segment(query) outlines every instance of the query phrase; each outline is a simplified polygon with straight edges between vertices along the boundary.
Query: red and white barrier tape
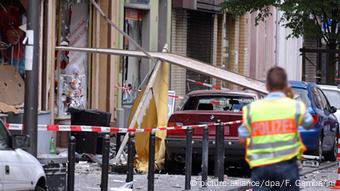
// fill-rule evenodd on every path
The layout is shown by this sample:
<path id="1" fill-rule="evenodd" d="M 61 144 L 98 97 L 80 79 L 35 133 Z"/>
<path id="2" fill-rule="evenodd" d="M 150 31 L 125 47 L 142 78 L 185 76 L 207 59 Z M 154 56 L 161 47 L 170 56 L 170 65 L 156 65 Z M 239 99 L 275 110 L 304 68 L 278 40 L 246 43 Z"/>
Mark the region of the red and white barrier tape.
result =
<path id="1" fill-rule="evenodd" d="M 184 97 L 183 96 L 169 95 L 167 95 L 171 98 L 178 99 L 184 99 Z"/>
<path id="2" fill-rule="evenodd" d="M 190 128 L 195 129 L 193 128 L 211 127 L 222 124 L 223 125 L 229 125 L 238 124 L 242 123 L 241 119 L 236 121 L 226 122 L 196 125 L 176 126 L 169 127 L 151 128 L 142 128 L 138 129 L 111 127 L 90 126 L 80 125 L 58 125 L 52 124 L 48 125 L 40 124 L 38 126 L 38 130 L 41 131 L 50 131 L 71 132 L 85 132 L 106 133 L 117 133 L 138 132 L 149 132 L 176 130 L 184 130 Z M 6 124 L 6 128 L 10 130 L 22 130 L 24 125 L 20 124 L 14 124 L 10 123 L 12 124 Z"/>
<path id="3" fill-rule="evenodd" d="M 186 80 L 193 83 L 194 83 L 198 85 L 200 85 L 214 89 L 219 90 L 227 90 L 227 89 L 222 87 L 219 85 L 214 85 L 203 82 L 193 80 L 189 79 Z"/>
<path id="4" fill-rule="evenodd" d="M 329 188 L 334 189 L 340 189 L 340 141 L 339 143 L 340 139 L 340 134 L 337 135 L 338 141 L 338 145 L 337 143 L 338 150 L 337 157 L 338 167 L 338 171 L 337 169 L 338 174 L 337 178 L 335 182 L 335 185 L 332 187 Z"/>

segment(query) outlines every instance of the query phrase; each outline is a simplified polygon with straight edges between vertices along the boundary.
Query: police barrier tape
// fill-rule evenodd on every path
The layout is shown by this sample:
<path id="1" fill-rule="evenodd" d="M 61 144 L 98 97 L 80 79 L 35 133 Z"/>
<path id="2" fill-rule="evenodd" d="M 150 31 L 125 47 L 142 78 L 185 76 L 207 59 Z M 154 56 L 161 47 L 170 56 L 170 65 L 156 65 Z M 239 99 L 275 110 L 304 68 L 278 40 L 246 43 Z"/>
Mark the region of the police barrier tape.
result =
<path id="1" fill-rule="evenodd" d="M 184 98 L 183 96 L 172 95 L 168 95 L 168 97 L 181 100 L 181 99 L 185 99 Z"/>
<path id="2" fill-rule="evenodd" d="M 139 89 L 132 89 L 134 88 L 127 86 L 129 85 L 123 84 L 124 85 L 117 84 L 116 83 L 115 88 L 124 90 L 125 91 L 131 90 L 132 91 L 142 91 Z"/>
<path id="3" fill-rule="evenodd" d="M 333 189 L 340 189 L 340 134 L 337 135 L 338 140 L 337 145 L 338 149 L 337 158 L 338 165 L 338 169 L 337 173 L 338 171 L 338 176 L 334 186 L 330 188 Z"/>
<path id="4" fill-rule="evenodd" d="M 190 79 L 187 79 L 187 81 L 194 83 L 194 84 L 203 86 L 211 88 L 215 90 L 227 90 L 227 88 L 224 88 L 220 85 L 215 85 L 207 83 L 194 80 Z"/>
<path id="5" fill-rule="evenodd" d="M 71 132 L 84 132 L 105 133 L 117 133 L 138 132 L 154 132 L 159 131 L 180 130 L 184 130 L 190 128 L 194 129 L 195 128 L 213 127 L 219 125 L 226 125 L 241 124 L 243 120 L 238 120 L 234 121 L 217 123 L 205 124 L 196 125 L 174 126 L 169 127 L 149 128 L 143 128 L 138 129 L 130 128 L 106 127 L 97 126 L 75 125 L 67 125 L 45 124 L 38 124 L 38 130 L 41 131 L 50 131 Z M 7 123 L 5 125 L 7 129 L 12 130 L 23 130 L 23 125 L 21 124 Z"/>

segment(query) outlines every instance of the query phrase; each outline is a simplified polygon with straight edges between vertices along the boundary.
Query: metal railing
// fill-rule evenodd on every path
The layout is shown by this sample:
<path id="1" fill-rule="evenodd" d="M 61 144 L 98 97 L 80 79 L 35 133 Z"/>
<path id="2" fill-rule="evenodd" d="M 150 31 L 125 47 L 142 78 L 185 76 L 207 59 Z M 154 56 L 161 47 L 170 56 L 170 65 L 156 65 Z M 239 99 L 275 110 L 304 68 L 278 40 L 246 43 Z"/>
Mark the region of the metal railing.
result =
<path id="1" fill-rule="evenodd" d="M 202 146 L 202 172 L 201 176 L 202 180 L 202 187 L 207 187 L 208 175 L 209 132 L 209 128 L 216 128 L 216 132 L 215 139 L 216 143 L 215 148 L 215 175 L 218 179 L 218 181 L 224 181 L 224 128 L 227 124 L 219 122 L 212 125 L 207 125 L 203 127 Z M 190 126 L 185 129 L 186 141 L 185 150 L 185 177 L 184 184 L 185 190 L 190 190 L 191 188 L 192 163 L 193 143 L 193 130 Z M 100 185 L 101 191 L 108 191 L 109 175 L 109 159 L 110 137 L 108 133 L 106 133 L 103 139 L 102 149 L 103 149 L 102 155 L 101 181 Z M 67 187 L 68 191 L 74 191 L 75 183 L 75 167 L 76 159 L 75 155 L 76 141 L 75 137 L 71 136 L 69 141 L 68 154 Z M 148 180 L 147 190 L 151 191 L 155 190 L 154 184 L 155 170 L 155 131 L 149 131 L 149 157 L 147 182 Z M 128 155 L 126 179 L 127 183 L 134 181 L 134 163 L 135 157 L 134 142 L 135 132 L 128 132 L 129 137 L 128 140 Z"/>

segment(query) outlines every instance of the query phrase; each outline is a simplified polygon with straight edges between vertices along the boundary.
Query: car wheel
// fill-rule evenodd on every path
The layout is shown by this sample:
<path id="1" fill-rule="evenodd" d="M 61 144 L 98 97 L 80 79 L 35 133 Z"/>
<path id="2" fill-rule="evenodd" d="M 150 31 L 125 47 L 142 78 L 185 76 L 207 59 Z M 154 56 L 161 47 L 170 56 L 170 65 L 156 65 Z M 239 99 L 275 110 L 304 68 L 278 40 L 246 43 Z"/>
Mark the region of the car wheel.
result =
<path id="1" fill-rule="evenodd" d="M 45 191 L 47 190 L 39 186 L 36 186 L 34 191 Z"/>
<path id="2" fill-rule="evenodd" d="M 332 150 L 328 152 L 325 156 L 325 159 L 328 161 L 335 161 L 337 160 L 338 148 L 338 139 L 337 137 L 338 133 L 337 132 L 335 137 L 334 135 L 334 141 L 333 145 Z"/>
<path id="3" fill-rule="evenodd" d="M 167 158 L 164 165 L 164 169 L 166 173 L 171 174 L 180 174 L 184 172 L 184 167 L 185 165 L 181 163 L 177 162 L 173 160 L 169 160 Z"/>

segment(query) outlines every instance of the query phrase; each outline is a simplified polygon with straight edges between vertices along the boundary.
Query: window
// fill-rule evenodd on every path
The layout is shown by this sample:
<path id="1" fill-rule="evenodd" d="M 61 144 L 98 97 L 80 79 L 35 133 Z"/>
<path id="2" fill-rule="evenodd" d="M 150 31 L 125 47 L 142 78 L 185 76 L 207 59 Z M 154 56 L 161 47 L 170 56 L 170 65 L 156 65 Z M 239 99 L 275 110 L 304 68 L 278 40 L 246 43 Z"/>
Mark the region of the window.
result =
<path id="1" fill-rule="evenodd" d="M 302 101 L 307 107 L 311 105 L 310 99 L 309 99 L 308 95 L 308 91 L 306 89 L 298 88 L 293 88 L 294 93 L 299 95 L 298 100 Z"/>
<path id="2" fill-rule="evenodd" d="M 321 110 L 323 110 L 324 106 L 323 106 L 321 98 L 319 93 L 317 89 L 318 88 L 313 87 L 315 88 L 312 88 L 312 95 L 314 96 L 312 96 L 316 107 Z"/>
<path id="3" fill-rule="evenodd" d="M 11 145 L 10 140 L 11 142 L 9 135 L 4 126 L 0 121 L 0 150 L 5 150 L 9 149 Z"/>
<path id="4" fill-rule="evenodd" d="M 214 96 L 191 96 L 185 104 L 183 110 L 202 110 L 219 111 L 240 112 L 241 112 L 243 106 L 244 106 L 254 101 L 254 97 L 250 97 L 228 96 L 219 96 L 221 95 L 216 96 L 212 95 Z"/>
<path id="5" fill-rule="evenodd" d="M 325 110 L 329 110 L 330 107 L 328 103 L 327 99 L 323 93 L 319 88 L 318 90 L 321 100 L 322 104 L 322 108 Z"/>
<path id="6" fill-rule="evenodd" d="M 338 91 L 330 90 L 323 90 L 323 91 L 326 96 L 328 100 L 331 104 L 333 106 L 337 108 L 338 109 L 340 109 L 340 93 Z"/>

